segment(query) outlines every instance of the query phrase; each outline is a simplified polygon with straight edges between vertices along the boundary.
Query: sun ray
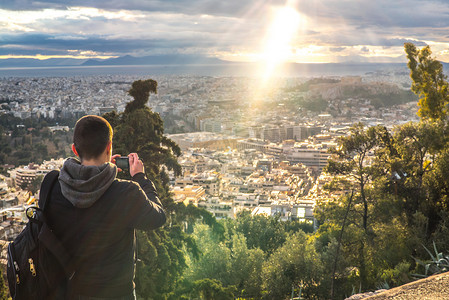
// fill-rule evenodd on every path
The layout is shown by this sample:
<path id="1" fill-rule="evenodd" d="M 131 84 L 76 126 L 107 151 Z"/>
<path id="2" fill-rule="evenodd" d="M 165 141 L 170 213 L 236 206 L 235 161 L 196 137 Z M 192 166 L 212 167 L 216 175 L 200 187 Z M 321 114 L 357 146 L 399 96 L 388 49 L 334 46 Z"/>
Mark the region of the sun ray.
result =
<path id="1" fill-rule="evenodd" d="M 277 10 L 274 18 L 264 40 L 264 50 L 262 54 L 262 58 L 264 66 L 263 78 L 265 82 L 272 76 L 274 71 L 281 64 L 289 60 L 292 56 L 292 47 L 291 43 L 297 32 L 301 21 L 300 14 L 291 6 L 287 2 L 287 5 Z"/>

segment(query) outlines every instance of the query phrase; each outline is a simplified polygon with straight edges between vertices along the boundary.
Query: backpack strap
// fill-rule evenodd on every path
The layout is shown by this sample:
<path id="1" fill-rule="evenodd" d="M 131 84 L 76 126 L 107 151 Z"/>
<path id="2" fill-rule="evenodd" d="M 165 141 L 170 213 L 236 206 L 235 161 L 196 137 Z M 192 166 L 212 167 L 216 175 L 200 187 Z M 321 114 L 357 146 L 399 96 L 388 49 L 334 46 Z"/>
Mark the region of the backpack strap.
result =
<path id="1" fill-rule="evenodd" d="M 72 278 L 75 272 L 71 257 L 70 255 L 56 236 L 46 223 L 43 223 L 40 231 L 38 237 L 39 241 L 43 243 L 43 244 L 56 258 L 64 269 L 66 276 L 70 279 Z"/>
<path id="2" fill-rule="evenodd" d="M 59 176 L 59 171 L 53 170 L 46 175 L 41 185 L 39 205 L 43 213 L 44 217 L 42 226 L 38 236 L 39 241 L 41 241 L 45 246 L 57 259 L 61 265 L 64 269 L 66 274 L 69 278 L 74 275 L 74 270 L 71 263 L 71 257 L 67 251 L 59 240 L 48 226 L 45 215 L 45 208 L 51 198 L 51 192 Z"/>
<path id="3" fill-rule="evenodd" d="M 53 170 L 46 175 L 41 185 L 41 187 L 39 195 L 39 206 L 43 212 L 47 203 L 50 198 L 51 191 L 57 180 L 59 176 L 59 171 L 55 170 Z"/>

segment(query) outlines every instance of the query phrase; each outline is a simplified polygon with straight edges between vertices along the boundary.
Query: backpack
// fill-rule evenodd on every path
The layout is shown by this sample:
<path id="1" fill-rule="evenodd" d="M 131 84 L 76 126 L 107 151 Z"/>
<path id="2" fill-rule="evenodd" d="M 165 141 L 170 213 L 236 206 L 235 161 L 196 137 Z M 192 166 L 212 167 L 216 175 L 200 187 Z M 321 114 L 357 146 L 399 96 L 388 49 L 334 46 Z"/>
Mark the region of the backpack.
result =
<path id="1" fill-rule="evenodd" d="M 12 299 L 62 299 L 66 298 L 69 280 L 73 276 L 74 271 L 70 266 L 70 256 L 66 250 L 48 226 L 45 216 L 45 208 L 50 198 L 51 191 L 57 180 L 59 175 L 59 171 L 52 171 L 45 176 L 41 185 L 40 196 L 42 207 L 29 207 L 26 211 L 28 222 L 22 232 L 8 245 L 7 258 L 7 276 L 9 288 Z"/>

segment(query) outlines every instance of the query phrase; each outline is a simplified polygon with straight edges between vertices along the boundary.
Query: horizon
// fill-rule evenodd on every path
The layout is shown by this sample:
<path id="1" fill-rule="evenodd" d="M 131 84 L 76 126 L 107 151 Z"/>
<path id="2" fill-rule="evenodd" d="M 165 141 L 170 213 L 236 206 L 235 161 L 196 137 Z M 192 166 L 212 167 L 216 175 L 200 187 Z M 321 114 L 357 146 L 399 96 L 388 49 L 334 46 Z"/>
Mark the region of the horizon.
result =
<path id="1" fill-rule="evenodd" d="M 238 77 L 257 78 L 262 79 L 260 88 L 267 85 L 266 82 L 268 79 L 263 72 L 265 66 L 254 63 L 245 63 L 237 62 L 218 64 L 181 64 L 117 65 L 113 64 L 109 65 L 48 65 L 22 66 L 18 65 L 14 66 L 2 66 L 0 61 L 0 77 L 59 77 L 125 75 L 132 76 L 157 76 L 161 75 L 184 76 Z M 366 76 L 372 73 L 381 72 L 403 72 L 407 70 L 406 63 L 305 63 L 301 64 L 295 63 L 289 63 L 277 67 L 271 75 L 269 79 L 303 77 L 301 78 L 324 77 Z"/>

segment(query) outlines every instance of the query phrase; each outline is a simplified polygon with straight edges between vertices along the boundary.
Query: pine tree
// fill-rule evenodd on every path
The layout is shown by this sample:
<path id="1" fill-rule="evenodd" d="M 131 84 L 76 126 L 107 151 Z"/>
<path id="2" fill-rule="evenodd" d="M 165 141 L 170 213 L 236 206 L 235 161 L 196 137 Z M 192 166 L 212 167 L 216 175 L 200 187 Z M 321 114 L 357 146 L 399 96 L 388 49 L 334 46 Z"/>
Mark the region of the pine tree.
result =
<path id="1" fill-rule="evenodd" d="M 448 113 L 447 106 L 449 99 L 449 95 L 447 79 L 443 72 L 443 65 L 430 55 L 432 54 L 429 45 L 421 49 L 417 49 L 415 45 L 411 43 L 407 43 L 404 45 L 408 60 L 408 66 L 410 70 L 410 76 L 412 80 L 412 91 L 420 97 L 418 105 L 420 106 L 418 114 L 422 119 L 439 120 L 445 119 Z"/>

